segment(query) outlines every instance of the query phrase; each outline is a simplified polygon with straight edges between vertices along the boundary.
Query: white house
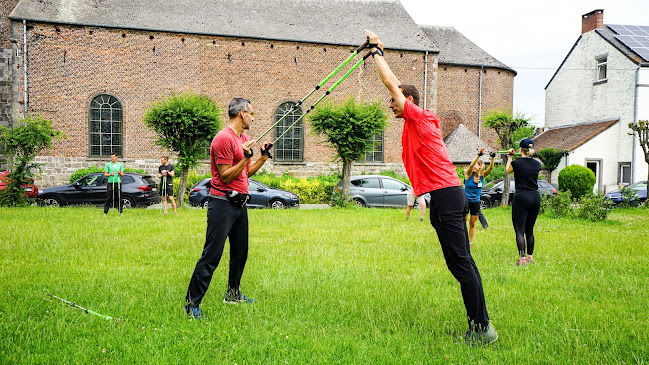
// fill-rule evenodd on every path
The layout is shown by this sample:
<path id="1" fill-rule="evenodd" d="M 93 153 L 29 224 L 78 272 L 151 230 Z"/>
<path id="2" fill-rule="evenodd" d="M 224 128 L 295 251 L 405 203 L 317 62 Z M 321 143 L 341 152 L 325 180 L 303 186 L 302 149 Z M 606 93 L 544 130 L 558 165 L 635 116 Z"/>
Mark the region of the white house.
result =
<path id="1" fill-rule="evenodd" d="M 567 155 L 552 176 L 552 182 L 557 183 L 559 170 L 568 165 L 581 165 L 591 168 L 596 174 L 596 191 L 607 192 L 621 185 L 647 179 L 647 167 L 637 137 L 632 135 L 628 124 L 649 118 L 649 26 L 603 24 L 603 10 L 599 9 L 582 16 L 582 33 L 545 88 L 545 131 L 535 138 L 536 150 L 551 147 L 568 151 Z"/>

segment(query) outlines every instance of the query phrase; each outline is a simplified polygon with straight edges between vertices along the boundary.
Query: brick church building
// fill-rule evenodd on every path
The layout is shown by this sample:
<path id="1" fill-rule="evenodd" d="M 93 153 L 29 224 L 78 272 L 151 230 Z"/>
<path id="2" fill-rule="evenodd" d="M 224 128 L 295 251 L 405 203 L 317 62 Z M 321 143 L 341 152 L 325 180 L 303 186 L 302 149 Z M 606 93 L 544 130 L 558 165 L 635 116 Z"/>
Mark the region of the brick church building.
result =
<path id="1" fill-rule="evenodd" d="M 153 144 L 154 134 L 143 124 L 143 115 L 151 103 L 173 93 L 193 92 L 209 96 L 223 109 L 223 120 L 227 121 L 227 105 L 234 96 L 251 99 L 256 110 L 255 121 L 248 133 L 253 139 L 267 129 L 364 41 L 363 28 L 375 31 L 386 45 L 386 59 L 400 81 L 417 86 L 422 93 L 422 103 L 441 117 L 443 134 L 448 135 L 461 124 L 488 144 L 497 146 L 495 134 L 481 126 L 480 115 L 497 108 L 512 108 L 514 70 L 496 60 L 452 28 L 416 25 L 398 0 L 301 0 L 291 1 L 251 0 L 235 1 L 195 0 L 186 2 L 139 0 L 4 0 L 0 8 L 0 125 L 12 125 L 15 115 L 37 113 L 53 122 L 53 127 L 69 137 L 56 142 L 54 149 L 38 157 L 38 162 L 45 163 L 43 177 L 36 183 L 44 187 L 65 182 L 76 169 L 91 166 L 103 166 L 115 150 L 127 167 L 140 168 L 153 173 L 159 163 L 159 155 L 169 154 Z M 308 176 L 340 170 L 340 163 L 333 163 L 334 153 L 321 136 L 314 135 L 306 119 L 277 143 L 273 160 L 265 165 L 266 171 L 278 174 L 289 172 L 297 176 Z M 353 172 L 404 171 L 401 161 L 401 120 L 391 118 L 383 134 L 375 136 L 374 149 L 353 167 Z M 323 102 L 341 102 L 352 96 L 358 101 L 379 101 L 388 112 L 389 95 L 381 83 L 372 60 L 367 60 Z M 296 115 L 287 118 L 264 139 L 270 141 L 293 122 Z M 303 112 L 321 95 L 317 93 L 305 102 Z"/>

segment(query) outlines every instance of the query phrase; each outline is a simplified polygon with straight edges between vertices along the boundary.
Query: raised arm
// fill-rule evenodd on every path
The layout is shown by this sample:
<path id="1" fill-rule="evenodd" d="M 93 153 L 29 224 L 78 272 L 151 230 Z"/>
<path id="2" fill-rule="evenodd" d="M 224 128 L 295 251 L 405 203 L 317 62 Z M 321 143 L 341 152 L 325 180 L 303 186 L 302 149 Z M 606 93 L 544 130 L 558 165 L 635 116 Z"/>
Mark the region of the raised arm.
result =
<path id="1" fill-rule="evenodd" d="M 365 32 L 370 41 L 370 45 L 376 45 L 369 49 L 373 52 L 373 56 L 377 70 L 382 81 L 390 93 L 400 111 L 403 111 L 406 98 L 399 87 L 401 83 L 394 74 L 385 60 L 383 54 L 384 44 L 379 39 L 378 35 L 369 30 L 365 30 Z M 380 52 L 376 51 L 380 48 Z"/>
<path id="2" fill-rule="evenodd" d="M 494 167 L 496 153 L 495 152 L 491 152 L 490 155 L 490 164 L 486 170 L 483 176 L 485 177 L 489 175 L 492 171 Z"/>

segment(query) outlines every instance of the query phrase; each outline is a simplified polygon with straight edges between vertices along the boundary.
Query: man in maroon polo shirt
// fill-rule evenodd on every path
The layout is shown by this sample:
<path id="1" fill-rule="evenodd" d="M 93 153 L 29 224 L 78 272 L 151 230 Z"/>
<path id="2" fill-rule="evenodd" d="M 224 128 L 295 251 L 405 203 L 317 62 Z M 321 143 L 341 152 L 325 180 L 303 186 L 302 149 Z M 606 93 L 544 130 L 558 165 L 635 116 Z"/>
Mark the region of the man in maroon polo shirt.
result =
<path id="1" fill-rule="evenodd" d="M 471 346 L 488 344 L 493 342 L 499 337 L 488 317 L 480 274 L 471 255 L 465 218 L 468 212 L 467 200 L 441 134 L 439 118 L 432 112 L 419 107 L 419 92 L 414 86 L 401 84 L 388 65 L 383 56 L 383 44 L 375 33 L 365 30 L 370 42 L 368 46 L 371 50 L 380 78 L 392 96 L 390 107 L 396 118 L 405 118 L 402 139 L 402 157 L 405 168 L 413 187 L 415 195 L 429 193 L 431 197 L 429 210 L 431 223 L 438 236 L 448 269 L 459 282 L 467 314 L 469 327 L 465 336 L 465 342 Z"/>
<path id="2" fill-rule="evenodd" d="M 250 303 L 254 301 L 241 293 L 240 283 L 248 255 L 248 217 L 246 205 L 248 194 L 248 177 L 253 176 L 270 156 L 270 146 L 267 142 L 261 148 L 261 156 L 255 163 L 251 163 L 254 142 L 243 132 L 250 129 L 254 114 L 250 101 L 242 98 L 235 98 L 230 103 L 228 110 L 229 124 L 214 137 L 210 149 L 211 170 L 212 174 L 208 205 L 206 240 L 202 255 L 197 263 L 188 287 L 185 310 L 190 317 L 199 319 L 204 316 L 199 306 L 209 286 L 213 274 L 221 259 L 226 239 L 229 238 L 230 252 L 228 287 L 224 297 L 224 302 L 229 304 Z"/>

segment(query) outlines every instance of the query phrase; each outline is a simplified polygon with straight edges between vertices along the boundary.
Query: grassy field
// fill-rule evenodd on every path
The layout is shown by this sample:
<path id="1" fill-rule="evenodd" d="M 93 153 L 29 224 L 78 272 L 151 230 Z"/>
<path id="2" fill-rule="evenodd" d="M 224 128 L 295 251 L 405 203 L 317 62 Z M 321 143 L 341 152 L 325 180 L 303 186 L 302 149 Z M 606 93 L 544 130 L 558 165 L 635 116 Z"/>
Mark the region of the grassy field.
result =
<path id="1" fill-rule="evenodd" d="M 99 208 L 32 208 L 0 209 L 0 363 L 106 363 L 273 364 L 335 363 L 348 364 L 487 363 L 648 363 L 649 355 L 649 249 L 649 210 L 614 210 L 606 223 L 540 217 L 536 226 L 536 266 L 515 267 L 516 251 L 509 209 L 491 209 L 485 212 L 492 229 L 477 229 L 474 256 L 482 275 L 490 316 L 501 337 L 494 345 L 484 348 L 467 348 L 459 339 L 467 328 L 459 286 L 446 268 L 436 235 L 430 224 L 404 220 L 404 209 L 250 210 L 251 248 L 241 290 L 259 301 L 252 305 L 231 306 L 221 303 L 227 282 L 228 248 L 202 305 L 206 318 L 201 321 L 189 320 L 183 311 L 184 296 L 191 273 L 203 247 L 206 222 L 205 210 L 181 209 L 178 216 L 161 216 L 158 210 L 131 209 L 121 218 L 113 211 L 105 218 Z M 101 313 L 124 319 L 123 324 L 104 320 L 47 298 L 49 292 Z"/>

